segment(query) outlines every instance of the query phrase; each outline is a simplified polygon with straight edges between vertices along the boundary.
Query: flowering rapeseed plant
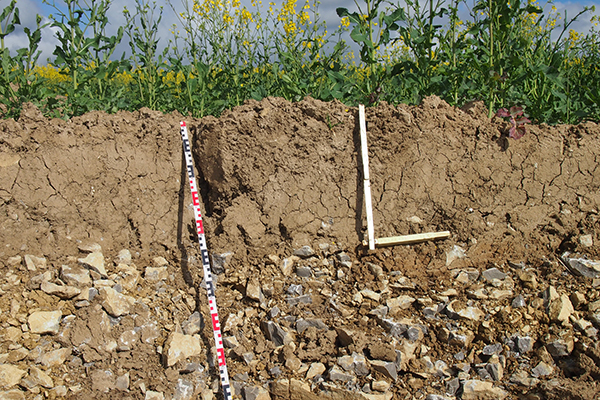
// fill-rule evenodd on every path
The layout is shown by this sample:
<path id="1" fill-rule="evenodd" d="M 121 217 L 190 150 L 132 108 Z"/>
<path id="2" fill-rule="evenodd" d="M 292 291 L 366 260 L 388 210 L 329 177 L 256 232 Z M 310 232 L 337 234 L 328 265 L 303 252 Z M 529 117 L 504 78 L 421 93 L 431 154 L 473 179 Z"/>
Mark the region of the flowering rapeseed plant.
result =
<path id="1" fill-rule="evenodd" d="M 260 99 L 266 96 L 281 96 L 294 101 L 308 95 L 324 100 L 338 99 L 350 105 L 362 102 L 419 103 L 423 96 L 436 94 L 455 106 L 476 99 L 486 100 L 490 110 L 515 105 L 527 108 L 531 118 L 548 122 L 575 122 L 583 118 L 600 119 L 600 95 L 594 91 L 600 78 L 600 45 L 597 16 L 591 16 L 592 29 L 586 35 L 571 29 L 572 20 L 551 5 L 545 7 L 532 0 L 514 0 L 504 3 L 487 0 L 406 0 L 401 8 L 385 0 L 355 0 L 353 8 L 341 12 L 339 22 L 330 30 L 320 19 L 318 0 L 243 1 L 237 0 L 168 0 L 169 6 L 177 13 L 178 23 L 172 27 L 170 38 L 155 35 L 162 13 L 153 0 L 132 0 L 128 5 L 128 25 L 120 28 L 121 34 L 110 37 L 103 31 L 107 8 L 115 6 L 111 0 L 66 0 L 69 7 L 62 21 L 59 14 L 50 19 L 59 31 L 62 39 L 55 53 L 59 56 L 51 65 L 38 65 L 34 61 L 41 30 L 29 32 L 30 46 L 13 55 L 2 45 L 0 101 L 6 105 L 9 115 L 16 116 L 23 101 L 35 101 L 47 114 L 68 116 L 94 109 L 113 111 L 144 106 L 165 111 L 176 110 L 198 116 L 217 114 L 250 98 Z M 13 1 L 0 18 L 0 40 L 20 21 L 14 19 L 17 4 Z M 129 39 L 132 55 L 121 60 L 106 57 L 121 40 L 123 32 Z M 348 36 L 359 44 L 360 54 L 355 55 L 344 39 Z M 167 40 L 165 52 L 157 52 L 158 40 Z M 463 18 L 465 9 L 472 12 Z"/>

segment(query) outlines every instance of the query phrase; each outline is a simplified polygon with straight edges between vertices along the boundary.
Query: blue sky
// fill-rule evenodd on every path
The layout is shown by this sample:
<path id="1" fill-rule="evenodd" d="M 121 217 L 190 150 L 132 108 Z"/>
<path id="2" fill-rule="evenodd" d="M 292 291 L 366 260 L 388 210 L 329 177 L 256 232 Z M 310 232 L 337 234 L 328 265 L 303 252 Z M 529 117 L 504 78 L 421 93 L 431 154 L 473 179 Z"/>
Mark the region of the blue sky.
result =
<path id="1" fill-rule="evenodd" d="M 17 0 L 17 5 L 20 10 L 21 21 L 24 26 L 34 27 L 36 13 L 46 17 L 55 11 L 40 0 Z M 331 30 L 335 29 L 339 23 L 339 19 L 335 11 L 336 7 L 346 7 L 350 9 L 355 9 L 355 4 L 353 0 L 321 0 L 319 10 L 322 19 L 326 21 Z M 171 8 L 167 4 L 167 0 L 155 0 L 158 6 L 164 6 L 163 21 L 159 30 L 159 35 L 162 39 L 159 44 L 163 46 L 166 45 L 171 35 L 169 31 L 173 24 L 177 23 L 177 19 Z M 566 10 L 569 17 L 573 17 L 585 6 L 595 5 L 597 9 L 596 14 L 600 14 L 600 0 L 594 1 L 583 1 L 552 2 L 561 13 Z M 122 14 L 123 5 L 128 4 L 130 9 L 134 9 L 135 0 L 122 1 L 114 0 L 109 13 L 109 18 L 112 29 L 116 30 L 118 26 L 124 25 L 124 18 Z M 52 53 L 57 42 L 51 28 L 46 28 L 43 34 L 41 46 L 42 54 L 38 62 L 44 64 L 47 58 L 52 57 Z M 27 46 L 27 39 L 21 29 L 8 36 L 5 41 L 8 48 L 13 52 L 19 48 Z M 577 22 L 571 26 L 576 30 L 584 33 L 591 28 L 590 19 L 593 14 L 586 14 Z M 117 53 L 120 54 L 128 49 L 125 38 Z M 10 4 L 10 0 L 0 0 L 0 8 L 2 9 Z M 193 1 L 191 0 L 170 0 L 173 5 L 180 6 L 182 1 Z M 262 0 L 266 5 L 269 1 L 273 1 L 279 6 L 283 0 Z M 60 0 L 55 0 L 57 6 L 64 3 Z M 250 3 L 250 0 L 242 0 L 242 4 Z M 360 5 L 364 4 L 364 0 L 357 0 Z M 304 0 L 298 0 L 299 8 Z M 395 3 L 404 4 L 403 0 Z M 79 0 L 83 3 L 90 0 Z M 539 4 L 547 4 L 540 0 Z M 468 0 L 469 4 L 474 0 Z"/>

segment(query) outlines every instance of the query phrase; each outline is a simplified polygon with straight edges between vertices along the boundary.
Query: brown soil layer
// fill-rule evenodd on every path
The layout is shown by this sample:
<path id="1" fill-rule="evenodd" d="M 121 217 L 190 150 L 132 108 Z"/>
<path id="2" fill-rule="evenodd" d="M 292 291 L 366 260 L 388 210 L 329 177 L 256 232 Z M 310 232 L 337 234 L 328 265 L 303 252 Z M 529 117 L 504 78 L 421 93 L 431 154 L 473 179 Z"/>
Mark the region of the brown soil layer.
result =
<path id="1" fill-rule="evenodd" d="M 403 399 L 435 394 L 456 398 L 493 398 L 468 396 L 465 380 L 489 381 L 513 398 L 558 398 L 589 399 L 600 397 L 598 332 L 578 328 L 580 319 L 599 329 L 592 304 L 600 299 L 598 278 L 574 276 L 559 258 L 566 251 L 600 261 L 600 126 L 591 122 L 573 126 L 530 125 L 520 141 L 507 138 L 508 123 L 490 118 L 481 102 L 458 109 L 430 96 L 419 107 L 380 105 L 366 110 L 375 235 L 382 237 L 450 230 L 450 239 L 367 251 L 362 244 L 366 231 L 357 108 L 308 98 L 295 104 L 276 98 L 248 102 L 216 118 L 188 119 L 209 249 L 215 256 L 230 253 L 216 278 L 218 303 L 226 337 L 235 337 L 240 345 L 227 350 L 230 373 L 240 391 L 245 387 L 266 387 L 271 398 L 307 398 L 322 392 L 335 399 L 366 393 L 363 385 L 386 380 L 390 387 L 372 392 Z M 147 398 L 149 389 L 177 399 L 176 383 L 183 378 L 193 381 L 195 396 L 217 387 L 210 323 L 200 333 L 203 353 L 190 359 L 201 367 L 190 374 L 183 362 L 166 367 L 163 352 L 169 338 L 196 311 L 209 318 L 179 129 L 180 113 L 166 114 L 145 109 L 109 115 L 97 111 L 67 121 L 44 118 L 34 106 L 26 104 L 19 120 L 0 120 L 0 266 L 3 270 L 0 324 L 5 333 L 0 342 L 0 362 L 21 368 L 40 367 L 73 398 Z M 129 314 L 109 320 L 106 330 L 95 331 L 108 317 L 101 296 L 84 303 L 59 298 L 41 289 L 40 281 L 66 284 L 59 274 L 62 265 L 77 265 L 83 246 L 98 243 L 107 262 L 108 278 L 123 286 L 115 260 L 122 249 L 129 249 L 143 278 L 124 292 L 138 300 Z M 341 357 L 355 353 L 365 356 L 371 367 L 369 374 L 341 384 L 328 375 Z M 57 335 L 29 333 L 27 319 L 34 311 L 62 310 L 61 330 Z M 494 342 L 503 345 L 503 378 L 495 381 L 476 371 L 489 361 L 479 353 Z M 157 338 L 110 350 L 103 345 L 153 321 L 160 328 Z M 14 363 L 10 355 L 19 348 L 41 352 L 59 348 L 72 349 L 63 366 L 46 366 L 30 354 Z M 584 297 L 564 321 L 553 320 L 549 286 L 570 298 L 576 292 Z M 416 342 L 390 331 L 383 319 L 426 325 Z M 413 355 L 400 365 L 397 380 L 372 367 L 379 361 L 395 361 L 394 351 Z M 268 319 L 290 332 L 293 345 L 276 346 L 265 331 Z M 535 343 L 529 355 L 510 353 L 508 340 L 515 335 L 530 335 Z M 456 321 L 447 305 L 453 300 L 454 311 L 471 306 L 485 311 L 482 319 Z M 528 386 L 514 377 L 522 370 L 528 377 L 541 360 L 553 369 Z M 168 264 L 168 276 L 156 282 L 143 274 L 163 256 Z M 567 356 L 550 356 L 546 350 L 568 336 L 574 345 Z M 311 294 L 311 304 L 291 304 L 289 285 L 302 285 L 303 294 Z M 321 382 L 306 378 L 306 368 L 321 362 L 327 369 Z M 22 382 L 5 390 L 23 391 L 28 399 L 55 389 L 32 389 Z M 427 362 L 443 361 L 456 370 L 446 376 L 427 367 Z M 391 312 L 390 299 L 409 295 L 415 303 Z M 461 346 L 448 339 L 444 329 L 474 336 Z M 115 377 L 130 374 L 127 390 L 113 388 L 115 379 L 105 377 L 108 369 Z M 480 273 L 496 267 L 509 277 L 487 282 Z M 47 265 L 33 268 L 24 262 L 26 254 L 47 258 Z M 298 319 L 320 319 L 325 327 L 297 328 Z M 426 308 L 438 304 L 443 311 L 433 319 L 424 318 Z M 460 377 L 461 389 L 448 395 L 448 382 Z M 22 331 L 18 340 L 6 340 L 10 326 Z M 527 306 L 522 310 L 515 308 L 512 300 L 522 294 Z M 357 334 L 349 345 L 340 329 Z M 461 376 L 456 365 L 470 363 L 470 370 Z M 475 280 L 460 281 L 461 275 L 475 272 Z M 308 245 L 315 255 L 297 252 Z M 385 319 L 376 310 L 387 306 Z M 282 314 L 271 317 L 273 307 Z M 250 351 L 254 361 L 243 358 Z"/>

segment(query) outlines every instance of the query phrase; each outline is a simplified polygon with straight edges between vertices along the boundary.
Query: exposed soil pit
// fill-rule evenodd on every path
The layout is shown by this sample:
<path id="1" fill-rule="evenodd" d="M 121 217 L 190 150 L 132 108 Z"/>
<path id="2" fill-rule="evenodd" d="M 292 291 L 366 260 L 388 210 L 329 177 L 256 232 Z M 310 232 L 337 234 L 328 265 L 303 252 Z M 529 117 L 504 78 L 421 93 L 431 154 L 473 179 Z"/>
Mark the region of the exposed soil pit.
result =
<path id="1" fill-rule="evenodd" d="M 565 398 L 592 399 L 599 397 L 600 262 L 600 128 L 594 123 L 566 126 L 532 125 L 520 141 L 506 138 L 507 124 L 499 120 L 489 120 L 481 102 L 457 109 L 432 96 L 417 107 L 380 105 L 366 110 L 376 237 L 447 230 L 452 234 L 447 240 L 366 251 L 361 244 L 365 231 L 357 110 L 338 103 L 324 103 L 308 98 L 296 104 L 273 98 L 249 102 L 216 118 L 188 119 L 205 215 L 206 236 L 211 251 L 230 376 L 237 397 L 248 399 L 310 399 L 314 398 L 401 399 Z M 26 105 L 19 121 L 0 121 L 0 264 L 4 271 L 1 283 L 0 393 L 11 398 L 211 398 L 220 395 L 208 314 L 179 131 L 181 115 L 142 110 L 135 113 L 91 113 L 66 121 L 45 119 L 34 106 Z"/>

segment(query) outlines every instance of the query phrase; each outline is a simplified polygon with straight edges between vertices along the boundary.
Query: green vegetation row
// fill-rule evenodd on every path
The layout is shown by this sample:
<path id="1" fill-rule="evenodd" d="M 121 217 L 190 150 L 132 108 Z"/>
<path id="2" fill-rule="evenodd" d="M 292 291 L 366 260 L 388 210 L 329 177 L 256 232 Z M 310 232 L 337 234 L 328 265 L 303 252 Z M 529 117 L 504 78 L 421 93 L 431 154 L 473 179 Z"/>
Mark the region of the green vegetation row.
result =
<path id="1" fill-rule="evenodd" d="M 198 0 L 167 4 L 178 13 L 179 23 L 171 29 L 171 36 L 158 38 L 158 33 L 164 10 L 149 0 L 134 0 L 130 9 L 122 9 L 127 24 L 108 33 L 109 22 L 107 16 L 113 0 L 67 0 L 62 8 L 52 1 L 42 0 L 56 11 L 45 19 L 38 15 L 36 29 L 24 28 L 30 45 L 11 53 L 5 45 L 5 39 L 20 23 L 18 3 L 14 0 L 0 14 L 0 101 L 4 117 L 18 117 L 23 102 L 33 102 L 48 116 L 66 118 L 93 110 L 112 112 L 147 107 L 165 112 L 177 111 L 194 116 L 216 115 L 249 99 L 279 96 L 295 102 L 307 96 L 327 101 L 337 99 L 348 105 L 388 103 L 418 104 L 424 96 L 437 95 L 456 107 L 474 100 L 483 100 L 492 114 L 504 108 L 523 109 L 530 120 L 549 123 L 575 123 L 585 119 L 600 121 L 600 64 L 598 20 L 593 8 L 585 8 L 576 15 L 558 14 L 555 7 L 541 7 L 534 1 L 499 2 L 490 0 L 430 0 L 424 8 L 417 0 L 408 0 L 401 6 L 385 0 L 354 1 L 358 12 L 338 7 L 339 25 L 331 30 L 320 18 L 317 0 L 285 0 L 279 5 L 256 0 L 246 7 L 237 0 Z M 54 62 L 39 64 L 41 34 L 48 25 L 52 26 L 59 43 L 54 50 Z M 591 17 L 592 29 L 583 35 L 571 29 L 573 21 Z M 121 42 L 129 43 L 131 57 L 117 56 L 114 51 Z M 357 44 L 350 47 L 343 37 L 349 37 Z M 159 40 L 164 41 L 164 50 L 159 51 Z"/>

